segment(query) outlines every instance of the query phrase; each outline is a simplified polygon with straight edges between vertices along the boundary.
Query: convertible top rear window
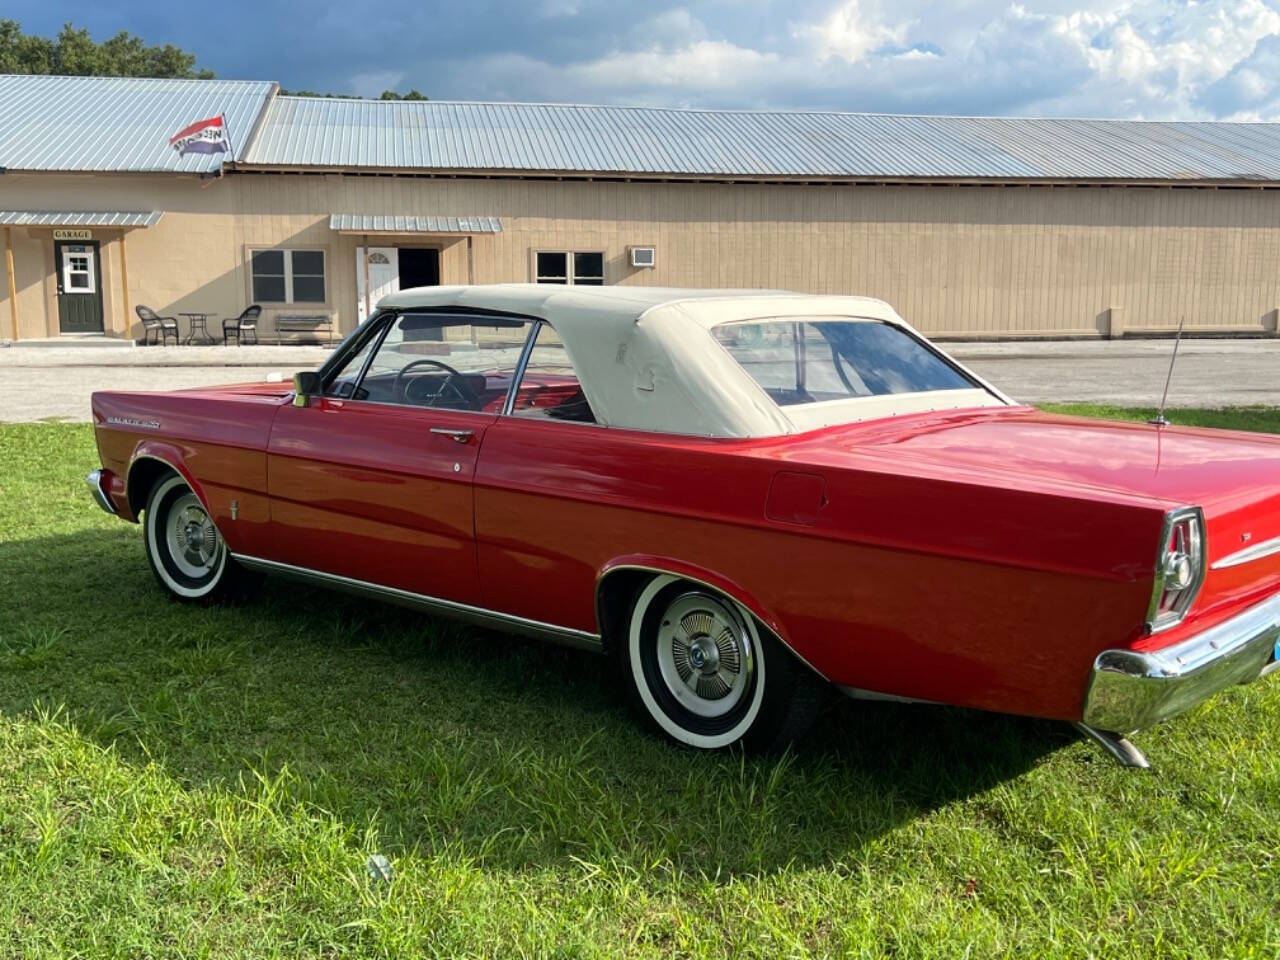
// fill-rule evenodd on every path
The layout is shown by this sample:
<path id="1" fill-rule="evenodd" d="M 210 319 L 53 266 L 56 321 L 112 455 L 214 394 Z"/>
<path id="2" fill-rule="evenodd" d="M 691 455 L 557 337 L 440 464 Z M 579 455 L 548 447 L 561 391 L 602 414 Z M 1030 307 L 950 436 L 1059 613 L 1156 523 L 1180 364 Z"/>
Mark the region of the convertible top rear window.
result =
<path id="1" fill-rule="evenodd" d="M 929 347 L 899 327 L 882 321 L 816 318 L 810 319 L 773 319 L 722 324 L 711 329 L 714 337 L 751 377 L 781 406 L 786 406 L 854 398 L 975 388 L 976 384 Z"/>

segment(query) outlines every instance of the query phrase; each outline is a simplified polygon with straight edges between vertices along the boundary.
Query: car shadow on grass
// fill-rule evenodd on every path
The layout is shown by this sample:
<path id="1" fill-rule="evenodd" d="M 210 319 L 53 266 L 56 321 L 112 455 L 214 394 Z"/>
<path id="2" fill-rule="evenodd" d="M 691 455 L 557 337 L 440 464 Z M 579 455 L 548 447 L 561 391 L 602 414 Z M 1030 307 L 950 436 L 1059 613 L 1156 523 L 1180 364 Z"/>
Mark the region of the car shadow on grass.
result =
<path id="1" fill-rule="evenodd" d="M 385 852 L 447 851 L 491 867 L 518 870 L 609 862 L 635 870 L 694 872 L 722 880 L 736 875 L 856 862 L 862 849 L 890 830 L 1016 777 L 1076 737 L 1063 725 L 946 708 L 849 701 L 834 695 L 810 733 L 783 756 L 705 755 L 671 746 L 640 730 L 603 658 L 448 623 L 419 613 L 268 578 L 254 601 L 232 606 L 197 608 L 168 600 L 145 567 L 137 529 L 120 526 L 0 544 L 0 579 L 10 583 L 0 602 L 0 708 L 13 716 L 57 706 L 84 736 L 113 747 L 127 763 L 155 762 L 189 788 L 249 789 L 258 777 L 273 779 L 288 796 L 363 830 L 373 824 Z"/>

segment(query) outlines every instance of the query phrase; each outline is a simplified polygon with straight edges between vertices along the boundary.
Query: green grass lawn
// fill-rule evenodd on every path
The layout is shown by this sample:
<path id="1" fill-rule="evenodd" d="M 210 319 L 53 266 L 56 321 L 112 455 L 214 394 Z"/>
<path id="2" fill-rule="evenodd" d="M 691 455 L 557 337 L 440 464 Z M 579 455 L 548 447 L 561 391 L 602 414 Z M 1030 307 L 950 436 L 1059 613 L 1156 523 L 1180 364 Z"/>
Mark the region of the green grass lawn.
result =
<path id="1" fill-rule="evenodd" d="M 1065 726 L 951 709 L 832 701 L 808 738 L 783 757 L 704 756 L 672 748 L 638 731 L 599 659 L 274 580 L 251 605 L 201 610 L 168 601 L 145 566 L 138 528 L 105 516 L 90 502 L 82 477 L 97 461 L 88 426 L 0 426 L 0 957 L 321 956 L 637 956 L 1274 957 L 1280 949 L 1280 680 L 1239 688 L 1137 740 L 1156 764 L 1152 772 L 1124 771 Z M 1280 431 L 1280 411 L 1177 412 L 1173 419 Z M 370 879 L 364 862 L 378 852 L 394 865 L 390 883 Z"/>

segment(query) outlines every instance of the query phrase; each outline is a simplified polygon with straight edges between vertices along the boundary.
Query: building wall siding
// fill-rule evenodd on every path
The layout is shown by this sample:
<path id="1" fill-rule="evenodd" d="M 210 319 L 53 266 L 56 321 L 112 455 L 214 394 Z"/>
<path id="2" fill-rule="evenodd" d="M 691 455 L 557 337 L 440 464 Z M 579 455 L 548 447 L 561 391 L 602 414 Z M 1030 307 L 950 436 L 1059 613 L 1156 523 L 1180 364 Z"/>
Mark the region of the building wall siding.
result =
<path id="1" fill-rule="evenodd" d="M 1126 188 L 810 186 L 461 179 L 234 174 L 215 181 L 172 176 L 47 174 L 0 176 L 0 207 L 7 209 L 153 209 L 166 211 L 157 227 L 127 232 L 130 304 L 144 303 L 165 314 L 196 308 L 233 316 L 250 300 L 247 252 L 256 247 L 324 248 L 328 257 L 328 303 L 315 310 L 303 305 L 267 309 L 266 331 L 276 312 L 330 312 L 346 330 L 355 322 L 357 238 L 328 230 L 330 212 L 501 216 L 503 233 L 473 238 L 474 282 L 529 282 L 536 250 L 603 251 L 607 283 L 766 288 L 881 296 L 928 334 L 976 337 L 1106 335 L 1115 307 L 1127 330 L 1172 329 L 1184 316 L 1189 329 L 1228 331 L 1274 329 L 1280 294 L 1280 191 Z M 56 335 L 51 230 L 13 229 L 22 337 Z M 133 317 L 121 316 L 118 230 L 102 230 L 104 309 L 108 331 L 140 333 Z M 442 283 L 468 283 L 468 258 L 465 238 L 371 238 L 372 244 L 440 246 Z M 657 267 L 635 271 L 628 265 L 628 245 L 657 247 Z"/>

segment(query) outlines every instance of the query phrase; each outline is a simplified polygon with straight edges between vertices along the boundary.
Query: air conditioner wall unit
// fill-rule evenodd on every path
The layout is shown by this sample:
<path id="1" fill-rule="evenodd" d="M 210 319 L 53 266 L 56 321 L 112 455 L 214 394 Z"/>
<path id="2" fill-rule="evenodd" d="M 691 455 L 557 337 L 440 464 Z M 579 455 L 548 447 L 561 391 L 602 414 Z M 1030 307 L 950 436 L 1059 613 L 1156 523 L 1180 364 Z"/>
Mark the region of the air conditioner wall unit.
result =
<path id="1" fill-rule="evenodd" d="M 633 246 L 629 248 L 631 266 L 634 268 L 653 268 L 656 264 L 656 251 L 655 247 L 649 246 Z"/>

